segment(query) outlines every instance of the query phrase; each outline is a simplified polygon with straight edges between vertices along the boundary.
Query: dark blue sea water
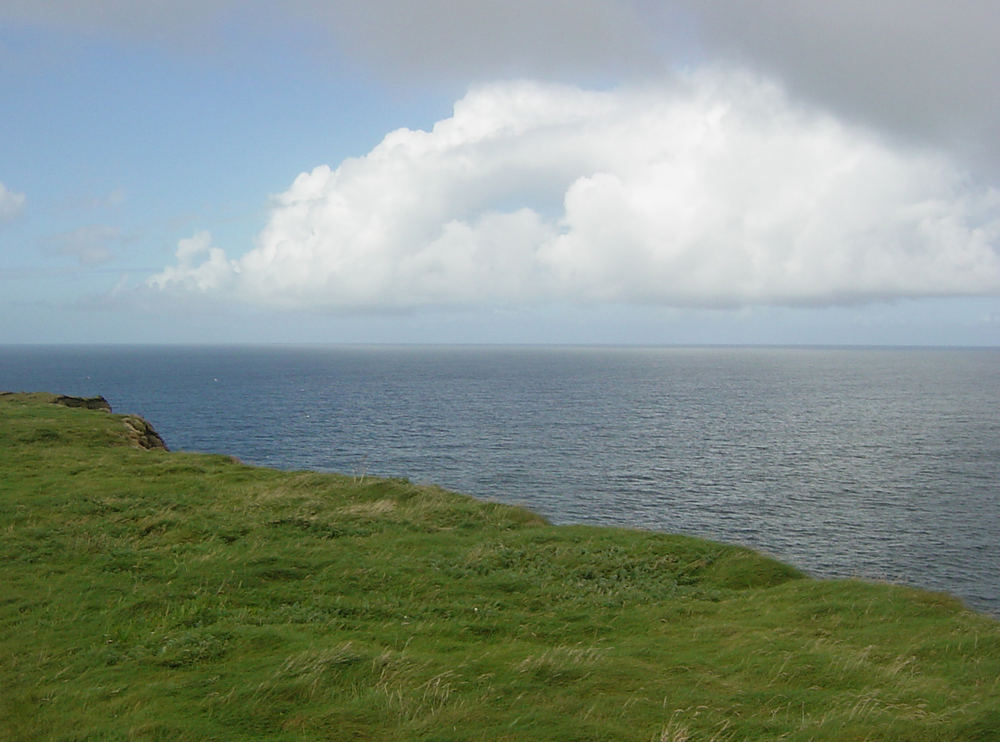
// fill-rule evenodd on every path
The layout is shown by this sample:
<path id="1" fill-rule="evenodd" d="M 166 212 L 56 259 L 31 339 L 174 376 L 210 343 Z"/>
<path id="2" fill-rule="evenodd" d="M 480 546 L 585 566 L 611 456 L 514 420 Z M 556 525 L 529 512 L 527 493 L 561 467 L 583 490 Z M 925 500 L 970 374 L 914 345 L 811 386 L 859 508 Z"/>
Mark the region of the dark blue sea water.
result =
<path id="1" fill-rule="evenodd" d="M 356 348 L 0 347 L 0 390 L 42 390 L 107 397 L 117 412 L 139 413 L 151 421 L 172 448 L 226 453 L 259 465 L 401 476 L 531 508 L 558 523 L 610 524 L 698 535 L 750 545 L 820 576 L 885 579 L 951 592 L 977 608 L 1000 616 L 1000 349 L 937 349 L 368 347 Z"/>

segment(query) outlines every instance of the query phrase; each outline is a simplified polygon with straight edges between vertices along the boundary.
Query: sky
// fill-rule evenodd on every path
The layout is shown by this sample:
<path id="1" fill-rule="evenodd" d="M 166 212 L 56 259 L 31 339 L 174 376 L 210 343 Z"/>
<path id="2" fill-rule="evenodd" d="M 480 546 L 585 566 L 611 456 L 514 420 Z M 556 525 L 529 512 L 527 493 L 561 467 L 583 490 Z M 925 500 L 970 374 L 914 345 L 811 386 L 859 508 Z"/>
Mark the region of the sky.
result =
<path id="1" fill-rule="evenodd" d="M 978 0 L 762 0 L 752 3 L 634 0 L 284 0 L 5 0 L 0 6 L 0 343 L 406 343 L 1000 345 L 1000 44 L 1000 3 Z"/>

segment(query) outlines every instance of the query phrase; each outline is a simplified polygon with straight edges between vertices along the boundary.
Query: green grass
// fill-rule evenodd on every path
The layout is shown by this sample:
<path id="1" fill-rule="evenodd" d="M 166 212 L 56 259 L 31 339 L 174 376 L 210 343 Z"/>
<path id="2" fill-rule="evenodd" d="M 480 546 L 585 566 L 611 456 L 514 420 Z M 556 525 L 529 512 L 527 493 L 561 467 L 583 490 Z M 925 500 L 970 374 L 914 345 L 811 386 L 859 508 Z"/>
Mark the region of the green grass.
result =
<path id="1" fill-rule="evenodd" d="M 605 528 L 551 526 L 530 512 L 407 482 L 252 468 L 223 456 L 139 450 L 121 416 L 50 404 L 47 396 L 0 395 L 0 739 L 117 740 L 701 740 L 1000 740 L 1000 622 L 968 610 L 948 596 L 890 585 L 807 579 L 796 570 L 739 547 L 678 536 Z"/>

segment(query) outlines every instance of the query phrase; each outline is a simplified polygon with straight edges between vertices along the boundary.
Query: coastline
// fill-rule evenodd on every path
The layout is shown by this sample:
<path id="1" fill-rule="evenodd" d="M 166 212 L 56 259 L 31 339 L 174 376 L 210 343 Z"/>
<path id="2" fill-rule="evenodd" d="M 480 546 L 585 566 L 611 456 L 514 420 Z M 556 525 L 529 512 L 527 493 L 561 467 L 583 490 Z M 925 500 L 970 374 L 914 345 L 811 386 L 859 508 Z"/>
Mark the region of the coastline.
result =
<path id="1" fill-rule="evenodd" d="M 806 578 L 794 569 L 741 547 L 680 536 L 612 528 L 550 525 L 529 511 L 400 480 L 247 467 L 225 456 L 137 448 L 129 440 L 124 417 L 104 412 L 11 400 L 0 396 L 0 442 L 3 446 L 4 581 L 12 588 L 0 612 L 5 631 L 3 653 L 17 664 L 2 703 L 9 739 L 62 735 L 278 738 L 548 739 L 572 736 L 615 740 L 712 736 L 724 728 L 739 739 L 798 734 L 820 739 L 841 739 L 845 730 L 874 737 L 976 739 L 996 721 L 1000 667 L 1000 622 L 970 611 L 950 596 L 892 585 Z"/>

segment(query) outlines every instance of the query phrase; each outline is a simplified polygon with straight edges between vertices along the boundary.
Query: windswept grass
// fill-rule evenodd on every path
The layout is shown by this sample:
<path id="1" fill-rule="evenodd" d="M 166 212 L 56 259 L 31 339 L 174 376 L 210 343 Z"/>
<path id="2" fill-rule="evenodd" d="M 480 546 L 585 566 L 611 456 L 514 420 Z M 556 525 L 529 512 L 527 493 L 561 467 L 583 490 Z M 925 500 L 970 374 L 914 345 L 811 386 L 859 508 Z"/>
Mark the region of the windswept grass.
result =
<path id="1" fill-rule="evenodd" d="M 275 739 L 456 740 L 1000 740 L 1000 623 L 969 611 L 949 596 L 889 585 L 806 579 L 794 569 L 741 548 L 673 535 L 584 527 L 552 527 L 530 512 L 403 481 L 250 468 L 223 456 L 139 450 L 120 416 L 53 405 L 45 397 L 5 395 L 0 407 L 0 739 L 125 740 Z"/>

